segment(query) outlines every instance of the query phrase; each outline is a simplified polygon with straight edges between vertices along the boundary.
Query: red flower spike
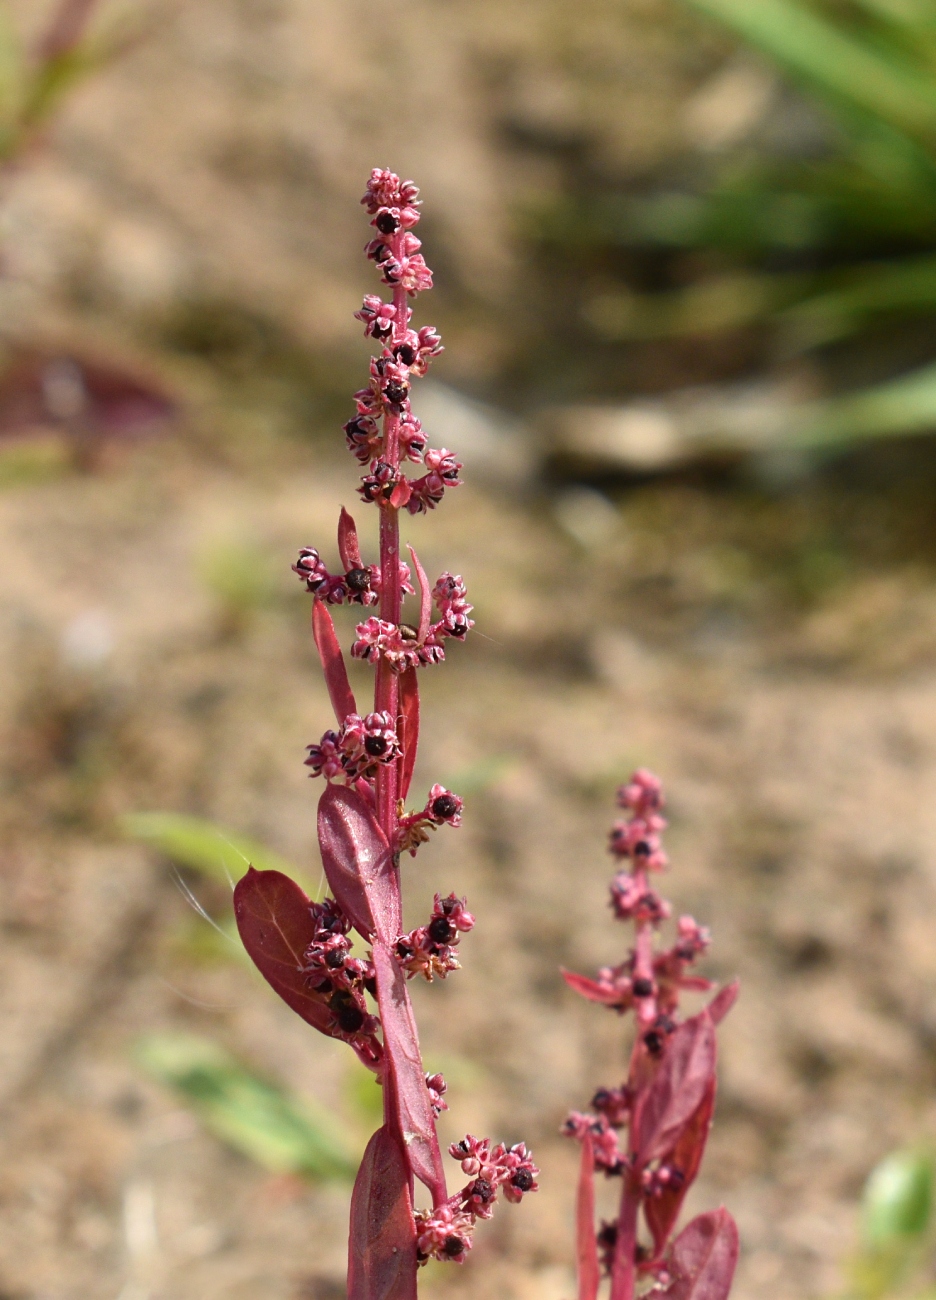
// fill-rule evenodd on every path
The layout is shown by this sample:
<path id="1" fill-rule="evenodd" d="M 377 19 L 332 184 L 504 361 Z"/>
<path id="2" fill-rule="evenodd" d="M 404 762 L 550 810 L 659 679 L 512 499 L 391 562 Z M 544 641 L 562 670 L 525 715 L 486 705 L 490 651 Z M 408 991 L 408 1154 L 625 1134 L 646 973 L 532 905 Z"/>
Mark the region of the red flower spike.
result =
<path id="1" fill-rule="evenodd" d="M 679 1171 L 681 1177 L 659 1194 L 644 1200 L 644 1216 L 653 1238 L 654 1258 L 659 1256 L 675 1226 L 686 1194 L 697 1176 L 707 1143 L 715 1105 L 716 1083 L 714 1076 L 697 1109 L 682 1130 L 671 1149 L 663 1156 L 662 1163 Z"/>
<path id="2" fill-rule="evenodd" d="M 739 1247 L 737 1227 L 729 1212 L 722 1207 L 699 1216 L 690 1222 L 674 1241 L 670 1261 L 672 1280 L 664 1291 L 656 1293 L 661 1300 L 721 1300 L 727 1300 L 738 1259 Z"/>
<path id="3" fill-rule="evenodd" d="M 341 561 L 346 571 L 363 568 L 358 537 L 354 520 L 343 506 L 339 517 L 338 532 L 338 547 Z"/>
<path id="4" fill-rule="evenodd" d="M 351 1202 L 348 1285 L 348 1300 L 417 1300 L 416 1236 L 410 1188 L 409 1169 L 405 1153 L 386 1127 L 382 1127 L 371 1137 L 356 1179 Z"/>
<path id="5" fill-rule="evenodd" d="M 727 1210 L 699 1217 L 666 1251 L 688 1191 L 699 1173 L 713 1116 L 716 1090 L 716 1025 L 729 1012 L 738 994 L 737 981 L 716 993 L 705 1010 L 681 1023 L 680 1002 L 683 992 L 707 992 L 713 984 L 689 971 L 711 943 L 709 931 L 690 916 L 679 917 L 672 947 L 659 947 L 656 932 L 671 914 L 670 904 L 648 886 L 648 872 L 662 870 L 668 863 L 659 838 L 667 826 L 659 811 L 665 805 L 660 781 L 642 768 L 618 791 L 618 803 L 629 815 L 614 826 L 610 848 L 616 858 L 629 858 L 629 872 L 619 872 L 611 886 L 615 918 L 634 924 L 634 942 L 618 965 L 602 967 L 594 979 L 563 970 L 564 981 L 581 996 L 623 1014 L 633 1010 L 636 1023 L 627 1075 L 620 1087 L 598 1089 L 591 1102 L 598 1115 L 571 1112 L 561 1131 L 592 1148 L 584 1153 L 577 1216 L 577 1242 L 586 1262 L 580 1266 L 580 1300 L 596 1300 L 590 1264 L 594 1222 L 588 1182 L 593 1168 L 622 1178 L 618 1218 L 603 1224 L 597 1236 L 600 1267 L 610 1275 L 610 1300 L 634 1300 L 638 1278 L 651 1275 L 655 1300 L 726 1300 L 737 1256 L 737 1232 Z M 649 1252 L 638 1239 L 640 1209 L 653 1242 Z M 627 1128 L 626 1138 L 613 1130 Z"/>
<path id="6" fill-rule="evenodd" d="M 309 900 L 297 884 L 279 871 L 258 872 L 251 866 L 235 887 L 233 900 L 236 923 L 244 947 L 261 974 L 285 1002 L 310 1025 L 330 1037 L 340 1037 L 326 998 L 312 989 L 305 971 L 305 953 L 316 933 Z M 371 1037 L 351 1044 L 364 1064 L 374 1069 L 381 1056 L 381 1045 Z"/>
<path id="7" fill-rule="evenodd" d="M 576 1204 L 576 1240 L 578 1300 L 596 1300 L 600 1281 L 600 1275 L 595 1225 L 594 1151 L 591 1137 L 587 1134 L 582 1141 L 581 1162 Z"/>
<path id="8" fill-rule="evenodd" d="M 648 1088 L 636 1104 L 631 1129 L 631 1145 L 641 1166 L 663 1156 L 699 1106 L 714 1077 L 716 1057 L 715 1029 L 706 1010 L 675 1029 L 666 1047 L 662 1061 Z"/>
<path id="9" fill-rule="evenodd" d="M 410 787 L 416 760 L 419 734 L 420 712 L 417 671 L 415 667 L 404 669 L 399 678 L 399 697 L 401 717 L 401 740 L 403 751 L 400 767 L 400 798 L 405 801 Z"/>
<path id="10" fill-rule="evenodd" d="M 431 620 L 431 597 L 432 591 L 424 570 L 412 546 L 408 546 L 420 586 L 420 615 L 418 629 L 418 644 L 424 644 L 429 631 Z"/>
<path id="11" fill-rule="evenodd" d="M 407 1146 L 407 1155 L 412 1171 L 432 1193 L 434 1207 L 443 1204 L 447 1198 L 445 1178 L 429 1093 L 420 1054 L 417 1033 L 403 973 L 390 948 L 379 939 L 374 943 L 373 957 L 377 978 L 378 1000 L 385 1046 L 385 1066 L 391 1072 L 400 1128 Z"/>
<path id="12" fill-rule="evenodd" d="M 343 723 L 347 715 L 358 712 L 348 678 L 346 667 L 330 613 L 322 601 L 317 598 L 313 601 L 312 623 L 314 640 L 320 656 L 330 699 L 339 723 Z"/>
<path id="13" fill-rule="evenodd" d="M 346 785 L 328 784 L 320 799 L 318 809 L 318 838 L 325 873 L 335 898 L 361 936 L 369 941 L 375 933 L 386 939 L 399 934 L 401 927 L 399 897 L 396 887 L 396 871 L 387 841 L 374 815 L 357 792 Z"/>

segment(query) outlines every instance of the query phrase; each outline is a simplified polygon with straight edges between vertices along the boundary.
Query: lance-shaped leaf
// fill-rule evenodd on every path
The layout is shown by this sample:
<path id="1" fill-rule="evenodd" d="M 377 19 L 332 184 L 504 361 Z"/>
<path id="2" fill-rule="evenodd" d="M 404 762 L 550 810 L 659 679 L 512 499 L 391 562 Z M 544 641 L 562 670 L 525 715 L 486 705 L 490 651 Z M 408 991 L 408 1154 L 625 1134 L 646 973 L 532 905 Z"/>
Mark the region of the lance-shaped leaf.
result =
<path id="1" fill-rule="evenodd" d="M 441 1204 L 447 1196 L 444 1172 L 431 1104 L 420 1053 L 416 1027 L 402 969 L 388 946 L 379 939 L 374 943 L 373 957 L 376 970 L 379 1008 L 384 1039 L 385 1059 L 391 1071 L 399 1122 L 412 1172 L 422 1181 L 432 1194 L 434 1206 Z"/>
<path id="2" fill-rule="evenodd" d="M 355 522 L 343 506 L 339 517 L 338 532 L 338 547 L 341 561 L 346 571 L 363 567 Z"/>
<path id="3" fill-rule="evenodd" d="M 322 601 L 315 597 L 312 616 L 313 635 L 321 660 L 329 696 L 338 721 L 342 723 L 348 715 L 357 711 L 354 697 L 349 682 L 343 656 L 330 613 Z"/>
<path id="4" fill-rule="evenodd" d="M 623 1000 L 623 994 L 587 977 L 562 969 L 561 973 L 568 986 L 588 1000 L 607 1006 L 619 1006 Z"/>
<path id="5" fill-rule="evenodd" d="M 431 619 L 431 589 L 425 572 L 413 548 L 408 546 L 417 575 L 420 588 L 420 614 L 418 630 L 418 644 L 423 645 L 429 630 Z"/>
<path id="6" fill-rule="evenodd" d="M 739 1246 L 737 1227 L 729 1212 L 722 1208 L 703 1214 L 691 1221 L 675 1240 L 669 1262 L 673 1280 L 660 1295 L 660 1300 L 727 1300 L 737 1263 Z"/>
<path id="7" fill-rule="evenodd" d="M 410 786 L 415 765 L 419 735 L 420 715 L 417 670 L 411 666 L 399 675 L 399 699 L 402 718 L 402 757 L 400 761 L 400 797 L 405 800 Z"/>
<path id="8" fill-rule="evenodd" d="M 740 986 L 739 981 L 735 979 L 719 991 L 709 1003 L 706 1009 L 713 1023 L 717 1026 L 731 1010 L 738 998 Z"/>
<path id="9" fill-rule="evenodd" d="M 595 1227 L 594 1150 L 591 1136 L 586 1134 L 582 1143 L 581 1161 L 576 1203 L 576 1241 L 578 1300 L 596 1300 L 600 1281 L 600 1274 Z"/>
<path id="10" fill-rule="evenodd" d="M 410 1175 L 406 1157 L 399 1143 L 383 1126 L 371 1137 L 357 1176 L 351 1202 L 348 1285 L 348 1300 L 417 1300 L 417 1264 L 414 1220 L 410 1191 Z"/>
<path id="11" fill-rule="evenodd" d="M 328 784 L 320 799 L 318 810 L 318 839 L 326 876 L 335 898 L 361 936 L 369 940 L 375 933 L 391 942 L 398 937 L 402 928 L 399 895 L 396 885 L 393 858 L 386 839 L 373 813 L 356 790 L 336 784 Z"/>
<path id="12" fill-rule="evenodd" d="M 235 918 L 244 947 L 262 975 L 286 1003 L 308 1023 L 329 1037 L 339 1037 L 335 1020 L 325 996 L 310 988 L 304 969 L 305 953 L 314 936 L 314 925 L 308 897 L 290 878 L 277 871 L 256 871 L 252 866 L 236 885 L 233 898 Z M 374 1038 L 353 1046 L 361 1060 L 372 1068 L 381 1055 L 380 1045 Z"/>
<path id="13" fill-rule="evenodd" d="M 715 1102 L 716 1082 L 713 1076 L 700 1104 L 679 1134 L 673 1146 L 662 1158 L 662 1163 L 678 1170 L 682 1177 L 678 1186 L 668 1186 L 659 1194 L 647 1199 L 644 1203 L 645 1218 L 653 1238 L 653 1256 L 659 1256 L 675 1226 L 685 1197 L 699 1171 L 711 1125 Z"/>
<path id="14" fill-rule="evenodd" d="M 632 1143 L 640 1165 L 661 1157 L 671 1148 L 683 1128 L 698 1108 L 714 1077 L 716 1056 L 715 1030 L 708 1012 L 704 1011 L 680 1025 L 668 1040 L 663 1058 L 636 1110 L 632 1128 Z"/>

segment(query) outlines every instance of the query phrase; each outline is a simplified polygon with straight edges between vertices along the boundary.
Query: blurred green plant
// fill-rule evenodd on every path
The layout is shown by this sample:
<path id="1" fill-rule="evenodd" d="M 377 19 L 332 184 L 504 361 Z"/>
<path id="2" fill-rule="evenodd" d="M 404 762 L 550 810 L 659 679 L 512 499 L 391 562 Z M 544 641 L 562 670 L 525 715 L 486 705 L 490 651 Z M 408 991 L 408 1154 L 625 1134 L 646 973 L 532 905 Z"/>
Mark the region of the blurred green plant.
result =
<path id="1" fill-rule="evenodd" d="M 217 602 L 222 632 L 233 635 L 244 630 L 259 610 L 271 603 L 275 596 L 276 586 L 269 555 L 259 545 L 239 539 L 223 539 L 213 541 L 204 547 L 197 558 L 197 569 L 202 582 Z"/>
<path id="2" fill-rule="evenodd" d="M 345 1130 L 338 1116 L 305 1097 L 300 1097 L 256 1075 L 212 1040 L 187 1034 L 172 1033 L 146 1036 L 137 1043 L 134 1055 L 139 1066 L 154 1079 L 178 1093 L 212 1135 L 273 1174 L 291 1174 L 315 1180 L 352 1180 L 360 1157 L 359 1147 Z"/>
<path id="3" fill-rule="evenodd" d="M 790 419 L 790 440 L 809 446 L 835 446 L 853 440 L 936 429 L 936 370 L 915 368 L 936 320 L 936 7 L 928 0 L 687 0 L 693 7 L 725 26 L 814 100 L 818 111 L 805 140 L 780 146 L 749 138 L 698 157 L 679 182 L 642 194 L 580 188 L 576 196 L 543 214 L 542 238 L 595 267 L 581 310 L 587 325 L 605 342 L 721 336 L 753 327 L 762 331 L 767 360 L 809 353 L 821 358 L 828 346 L 889 333 L 891 380 L 804 407 Z M 637 252 L 654 270 L 655 288 L 623 283 L 607 271 Z M 893 327 L 909 331 L 902 354 Z M 866 365 L 854 365 L 852 378 L 865 383 Z M 784 116 L 774 91 L 771 117 Z"/>
<path id="4" fill-rule="evenodd" d="M 928 1150 L 917 1148 L 894 1151 L 879 1163 L 868 1177 L 863 1193 L 860 1248 L 846 1266 L 846 1292 L 854 1300 L 883 1300 L 890 1296 L 932 1298 L 933 1286 L 925 1280 L 926 1266 L 931 1263 L 934 1241 L 934 1158 Z"/>
<path id="5" fill-rule="evenodd" d="M 78 84 L 113 60 L 140 33 L 139 14 L 131 21 L 125 11 L 118 19 L 112 10 L 107 29 L 92 29 L 92 20 L 100 6 L 97 0 L 61 0 L 52 8 L 44 32 L 32 48 L 21 37 L 6 0 L 0 6 L 0 164 L 9 163 L 31 145 L 39 132 L 45 128 L 67 94 Z"/>
<path id="6" fill-rule="evenodd" d="M 123 815 L 117 823 L 124 835 L 157 851 L 176 864 L 199 874 L 207 880 L 232 887 L 251 865 L 260 871 L 275 870 L 291 876 L 312 899 L 321 897 L 321 885 L 273 850 L 250 838 L 202 818 L 180 814 L 160 812 L 140 812 Z M 227 906 L 215 917 L 209 916 L 185 882 L 179 879 L 180 888 L 197 915 L 199 922 L 184 929 L 180 944 L 191 958 L 212 961 L 246 957 L 235 925 L 232 906 Z"/>

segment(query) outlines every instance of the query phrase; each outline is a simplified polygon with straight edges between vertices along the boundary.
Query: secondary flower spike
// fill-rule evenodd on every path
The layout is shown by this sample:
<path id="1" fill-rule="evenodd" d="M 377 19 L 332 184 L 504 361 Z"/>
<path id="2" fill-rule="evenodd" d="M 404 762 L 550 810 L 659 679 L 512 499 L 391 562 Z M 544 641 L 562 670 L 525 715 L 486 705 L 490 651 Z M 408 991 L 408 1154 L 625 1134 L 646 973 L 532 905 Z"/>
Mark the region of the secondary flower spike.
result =
<path id="1" fill-rule="evenodd" d="M 660 779 L 642 768 L 618 792 L 618 804 L 629 814 L 611 829 L 611 855 L 630 864 L 611 881 L 610 901 L 615 918 L 635 925 L 635 943 L 619 966 L 601 968 L 596 979 L 563 971 L 567 983 L 579 994 L 621 1014 L 633 1012 L 636 1024 L 627 1077 L 618 1087 L 600 1087 L 592 1099 L 593 1113 L 571 1112 L 561 1132 L 583 1144 L 577 1207 L 578 1300 L 596 1300 L 602 1272 L 610 1276 L 610 1300 L 634 1300 L 636 1285 L 651 1280 L 653 1295 L 675 1300 L 698 1295 L 707 1300 L 727 1300 L 738 1255 L 737 1228 L 725 1208 L 696 1217 L 673 1239 L 682 1203 L 699 1170 L 713 1116 L 716 1084 L 715 1027 L 735 1003 L 737 984 L 727 985 L 698 1014 L 682 1020 L 679 1001 L 683 991 L 708 992 L 711 982 L 688 972 L 710 942 L 709 932 L 688 915 L 679 919 L 673 946 L 657 948 L 655 935 L 671 914 L 670 906 L 649 883 L 649 873 L 662 870 L 668 862 L 661 846 L 664 797 Z M 621 1180 L 619 1217 L 596 1228 L 594 1179 L 596 1171 Z"/>
<path id="2" fill-rule="evenodd" d="M 269 983 L 298 1014 L 320 1032 L 345 1042 L 382 1083 L 383 1123 L 368 1144 L 352 1195 L 348 1282 L 348 1300 L 416 1300 L 418 1266 L 431 1258 L 461 1264 L 471 1248 L 476 1221 L 490 1218 L 499 1198 L 515 1203 L 537 1189 L 537 1169 L 525 1144 L 492 1145 L 489 1139 L 466 1138 L 453 1154 L 471 1180 L 459 1191 L 449 1194 L 435 1120 L 447 1108 L 445 1079 L 423 1068 L 407 981 L 418 975 L 429 981 L 459 970 L 460 941 L 476 924 L 464 898 L 437 892 L 428 922 L 409 932 L 403 930 L 400 856 L 415 854 L 437 828 L 461 826 L 463 799 L 440 783 L 432 783 L 424 804 L 406 812 L 419 735 L 419 670 L 443 662 L 451 643 L 464 641 L 474 624 L 463 577 L 445 571 L 432 584 L 411 547 L 412 568 L 401 557 L 400 518 L 434 509 L 459 482 L 462 465 L 449 448 L 431 449 L 410 405 L 411 388 L 443 350 L 439 334 L 431 325 L 413 329 L 410 301 L 433 282 L 414 231 L 421 215 L 418 188 L 390 171 L 374 170 L 363 199 L 375 233 L 365 248 L 389 292 L 367 295 L 356 315 L 380 351 L 371 358 L 367 385 L 354 394 L 355 412 L 343 427 L 348 448 L 365 470 L 357 492 L 378 514 L 379 554 L 365 559 L 352 515 L 342 508 L 337 529 L 337 562 L 314 546 L 303 547 L 293 568 L 313 599 L 312 627 L 336 721 L 306 751 L 310 775 L 325 782 L 318 804 L 318 841 L 331 896 L 316 904 L 282 873 L 249 871 L 235 889 L 235 912 L 244 947 Z M 373 704 L 357 705 L 332 609 L 344 605 L 369 607 L 373 612 L 347 629 L 350 655 L 374 668 Z M 427 1188 L 431 1207 L 414 1209 L 414 1180 Z M 405 462 L 422 466 L 422 473 L 405 473 Z"/>

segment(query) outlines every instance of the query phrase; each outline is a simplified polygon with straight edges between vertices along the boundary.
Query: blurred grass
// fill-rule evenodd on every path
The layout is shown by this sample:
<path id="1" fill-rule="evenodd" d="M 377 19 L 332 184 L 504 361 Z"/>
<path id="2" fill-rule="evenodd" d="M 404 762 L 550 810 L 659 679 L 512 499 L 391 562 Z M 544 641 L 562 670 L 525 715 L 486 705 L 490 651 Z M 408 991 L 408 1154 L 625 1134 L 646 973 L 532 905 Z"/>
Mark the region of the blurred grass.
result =
<path id="1" fill-rule="evenodd" d="M 138 1064 L 149 1076 L 178 1093 L 212 1135 L 273 1174 L 292 1174 L 316 1180 L 353 1180 L 360 1151 L 338 1116 L 305 1097 L 300 1098 L 254 1073 L 210 1039 L 176 1033 L 147 1036 L 138 1042 L 133 1053 Z"/>

